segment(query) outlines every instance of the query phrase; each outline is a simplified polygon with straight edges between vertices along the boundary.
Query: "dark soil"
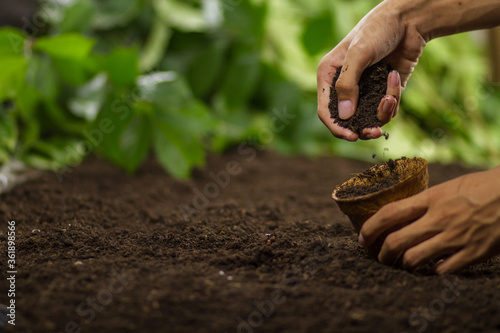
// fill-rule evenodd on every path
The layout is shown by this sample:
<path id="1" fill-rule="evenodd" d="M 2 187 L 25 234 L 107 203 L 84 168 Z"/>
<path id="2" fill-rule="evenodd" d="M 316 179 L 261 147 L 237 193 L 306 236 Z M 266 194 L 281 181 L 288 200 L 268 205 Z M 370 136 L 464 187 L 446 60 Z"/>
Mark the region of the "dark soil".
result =
<path id="1" fill-rule="evenodd" d="M 209 159 L 208 166 L 195 172 L 193 181 L 181 182 L 167 176 L 156 162 L 148 161 L 133 178 L 97 158 L 92 158 L 69 174 L 65 174 L 61 184 L 53 173 L 23 185 L 0 198 L 1 252 L 5 253 L 7 220 L 16 220 L 17 233 L 16 332 L 190 332 L 459 332 L 492 332 L 500 330 L 500 260 L 495 259 L 468 269 L 456 276 L 436 276 L 426 267 L 412 273 L 376 263 L 358 243 L 347 217 L 341 213 L 330 196 L 333 188 L 357 173 L 369 168 L 369 164 L 336 158 L 287 158 L 264 152 L 256 155 L 249 149 Z M 469 171 L 456 166 L 445 167 L 434 165 L 430 167 L 431 183 L 436 184 Z M 0 277 L 0 303 L 6 303 L 7 279 L 4 265 Z M 240 174 L 225 178 L 224 170 Z"/>
<path id="2" fill-rule="evenodd" d="M 388 76 L 392 68 L 386 63 L 382 61 L 367 68 L 363 73 L 360 79 L 359 86 L 359 98 L 357 108 L 353 117 L 347 120 L 340 119 L 338 111 L 338 97 L 335 89 L 335 85 L 342 70 L 342 66 L 338 68 L 330 89 L 330 100 L 329 107 L 332 117 L 336 123 L 343 127 L 351 130 L 356 133 L 361 134 L 364 128 L 379 127 L 382 125 L 378 119 L 377 114 L 378 107 L 382 99 L 386 93 Z M 389 134 L 384 134 L 387 140 Z"/>
<path id="3" fill-rule="evenodd" d="M 399 174 L 394 171 L 396 161 L 391 159 L 386 163 L 389 171 L 385 173 L 380 170 L 375 170 L 371 168 L 358 175 L 358 176 L 369 180 L 374 180 L 368 186 L 358 185 L 351 186 L 342 188 L 336 192 L 336 197 L 343 199 L 349 198 L 353 198 L 377 192 L 385 189 L 397 184 L 400 180 Z M 407 159 L 404 156 L 401 160 Z"/>

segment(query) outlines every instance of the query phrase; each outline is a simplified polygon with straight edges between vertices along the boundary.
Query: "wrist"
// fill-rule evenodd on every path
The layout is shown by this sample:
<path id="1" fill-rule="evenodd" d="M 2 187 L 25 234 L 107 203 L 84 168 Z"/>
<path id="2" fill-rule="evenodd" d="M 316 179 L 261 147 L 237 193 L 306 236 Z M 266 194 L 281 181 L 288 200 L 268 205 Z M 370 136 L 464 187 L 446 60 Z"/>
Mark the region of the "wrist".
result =
<path id="1" fill-rule="evenodd" d="M 407 29 L 416 30 L 426 42 L 438 37 L 455 33 L 454 29 L 460 21 L 460 15 L 455 14 L 453 15 L 450 14 L 451 0 L 404 0 L 400 1 L 401 7 L 401 18 Z"/>
<path id="2" fill-rule="evenodd" d="M 393 6 L 399 6 L 399 12 L 402 21 L 408 29 L 414 29 L 419 32 L 426 42 L 438 37 L 444 36 L 467 31 L 489 28 L 500 25 L 500 0 L 399 0 L 401 1 L 385 0 L 393 2 Z"/>

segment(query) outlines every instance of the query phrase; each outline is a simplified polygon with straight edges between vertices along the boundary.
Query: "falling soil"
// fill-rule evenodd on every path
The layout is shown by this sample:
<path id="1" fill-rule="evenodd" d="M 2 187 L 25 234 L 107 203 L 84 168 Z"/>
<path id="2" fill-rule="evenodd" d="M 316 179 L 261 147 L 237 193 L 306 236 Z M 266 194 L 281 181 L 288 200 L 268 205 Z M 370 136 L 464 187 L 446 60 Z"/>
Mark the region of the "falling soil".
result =
<path id="1" fill-rule="evenodd" d="M 395 170 L 396 163 L 401 160 L 406 160 L 406 156 L 395 161 L 391 159 L 386 163 L 387 168 L 383 169 L 379 168 L 375 169 L 373 167 L 356 176 L 368 180 L 369 185 L 355 185 L 342 188 L 336 192 L 336 196 L 341 199 L 353 198 L 377 192 L 393 186 L 400 182 L 400 176 Z"/>
<path id="2" fill-rule="evenodd" d="M 133 177 L 96 158 L 90 158 L 81 166 L 63 175 L 62 182 L 52 173 L 18 187 L 0 198 L 0 250 L 5 264 L 7 221 L 15 220 L 17 236 L 16 328 L 8 327 L 7 332 L 81 332 L 85 333 L 232 332 L 490 332 L 500 330 L 500 261 L 495 259 L 465 270 L 456 276 L 437 276 L 426 266 L 413 273 L 378 264 L 359 243 L 350 223 L 331 198 L 331 190 L 354 172 L 366 170 L 371 164 L 336 158 L 281 157 L 246 148 L 210 159 L 203 169 L 195 170 L 192 181 L 179 181 L 167 176 L 155 161 L 148 161 Z M 431 185 L 470 172 L 457 166 L 430 165 Z M 6 304 L 9 285 L 4 265 L 0 273 L 0 303 Z M 234 175 L 226 178 L 229 169 Z"/>
<path id="3" fill-rule="evenodd" d="M 386 62 L 382 61 L 365 69 L 359 81 L 359 98 L 357 108 L 353 117 L 347 120 L 340 119 L 338 111 L 338 100 L 335 85 L 343 68 L 342 66 L 337 69 L 330 91 L 330 100 L 329 107 L 331 115 L 335 122 L 341 126 L 349 129 L 358 134 L 361 134 L 364 128 L 379 127 L 382 125 L 377 116 L 378 107 L 383 97 L 385 96 L 387 87 L 387 81 L 389 73 L 392 69 Z M 388 139 L 388 134 L 384 134 L 385 138 Z"/>

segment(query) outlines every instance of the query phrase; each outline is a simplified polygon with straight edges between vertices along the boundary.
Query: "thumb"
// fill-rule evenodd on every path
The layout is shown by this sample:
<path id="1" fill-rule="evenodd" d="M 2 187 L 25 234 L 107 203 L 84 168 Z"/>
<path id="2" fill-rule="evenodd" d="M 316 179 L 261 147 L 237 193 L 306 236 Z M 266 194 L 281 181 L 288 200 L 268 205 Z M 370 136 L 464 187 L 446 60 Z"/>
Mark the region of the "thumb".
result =
<path id="1" fill-rule="evenodd" d="M 342 119 L 350 119 L 354 114 L 357 106 L 359 95 L 359 81 L 363 72 L 371 63 L 373 59 L 367 51 L 355 45 L 351 45 L 347 51 L 341 72 L 335 86 L 338 98 L 338 103 L 339 117 Z"/>

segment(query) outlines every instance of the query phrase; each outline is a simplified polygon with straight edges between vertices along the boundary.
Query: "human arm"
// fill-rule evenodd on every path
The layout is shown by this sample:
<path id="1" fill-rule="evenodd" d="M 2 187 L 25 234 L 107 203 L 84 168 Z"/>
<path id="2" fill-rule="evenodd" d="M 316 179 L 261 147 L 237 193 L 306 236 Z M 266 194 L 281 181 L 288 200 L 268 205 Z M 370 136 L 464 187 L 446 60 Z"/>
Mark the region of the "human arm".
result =
<path id="1" fill-rule="evenodd" d="M 500 167 L 490 170 L 466 175 L 431 188 L 415 196 L 386 205 L 367 221 L 362 227 L 359 239 L 362 244 L 369 248 L 376 246 L 378 237 L 396 229 L 386 237 L 378 255 L 378 260 L 385 264 L 394 265 L 398 263 L 407 269 L 413 269 L 431 260 L 444 255 L 452 255 L 437 265 L 436 270 L 438 274 L 455 272 L 471 264 L 483 261 L 500 253 Z"/>
<path id="2" fill-rule="evenodd" d="M 343 69 L 335 86 L 339 101 L 339 112 L 342 119 L 350 119 L 356 109 L 359 92 L 358 83 L 362 73 L 367 67 L 385 58 L 396 72 L 390 74 L 386 93 L 378 108 L 378 116 L 381 123 L 386 124 L 397 114 L 401 94 L 427 42 L 434 38 L 464 31 L 491 27 L 500 24 L 500 0 L 385 0 L 365 16 L 347 36 L 320 62 L 317 75 L 318 87 L 318 115 L 334 136 L 351 141 L 355 141 L 360 138 L 357 134 L 339 126 L 331 118 L 328 106 L 330 98 L 330 87 L 337 68 L 343 65 Z M 361 139 L 379 138 L 383 134 L 380 128 L 370 128 L 363 131 Z"/>

